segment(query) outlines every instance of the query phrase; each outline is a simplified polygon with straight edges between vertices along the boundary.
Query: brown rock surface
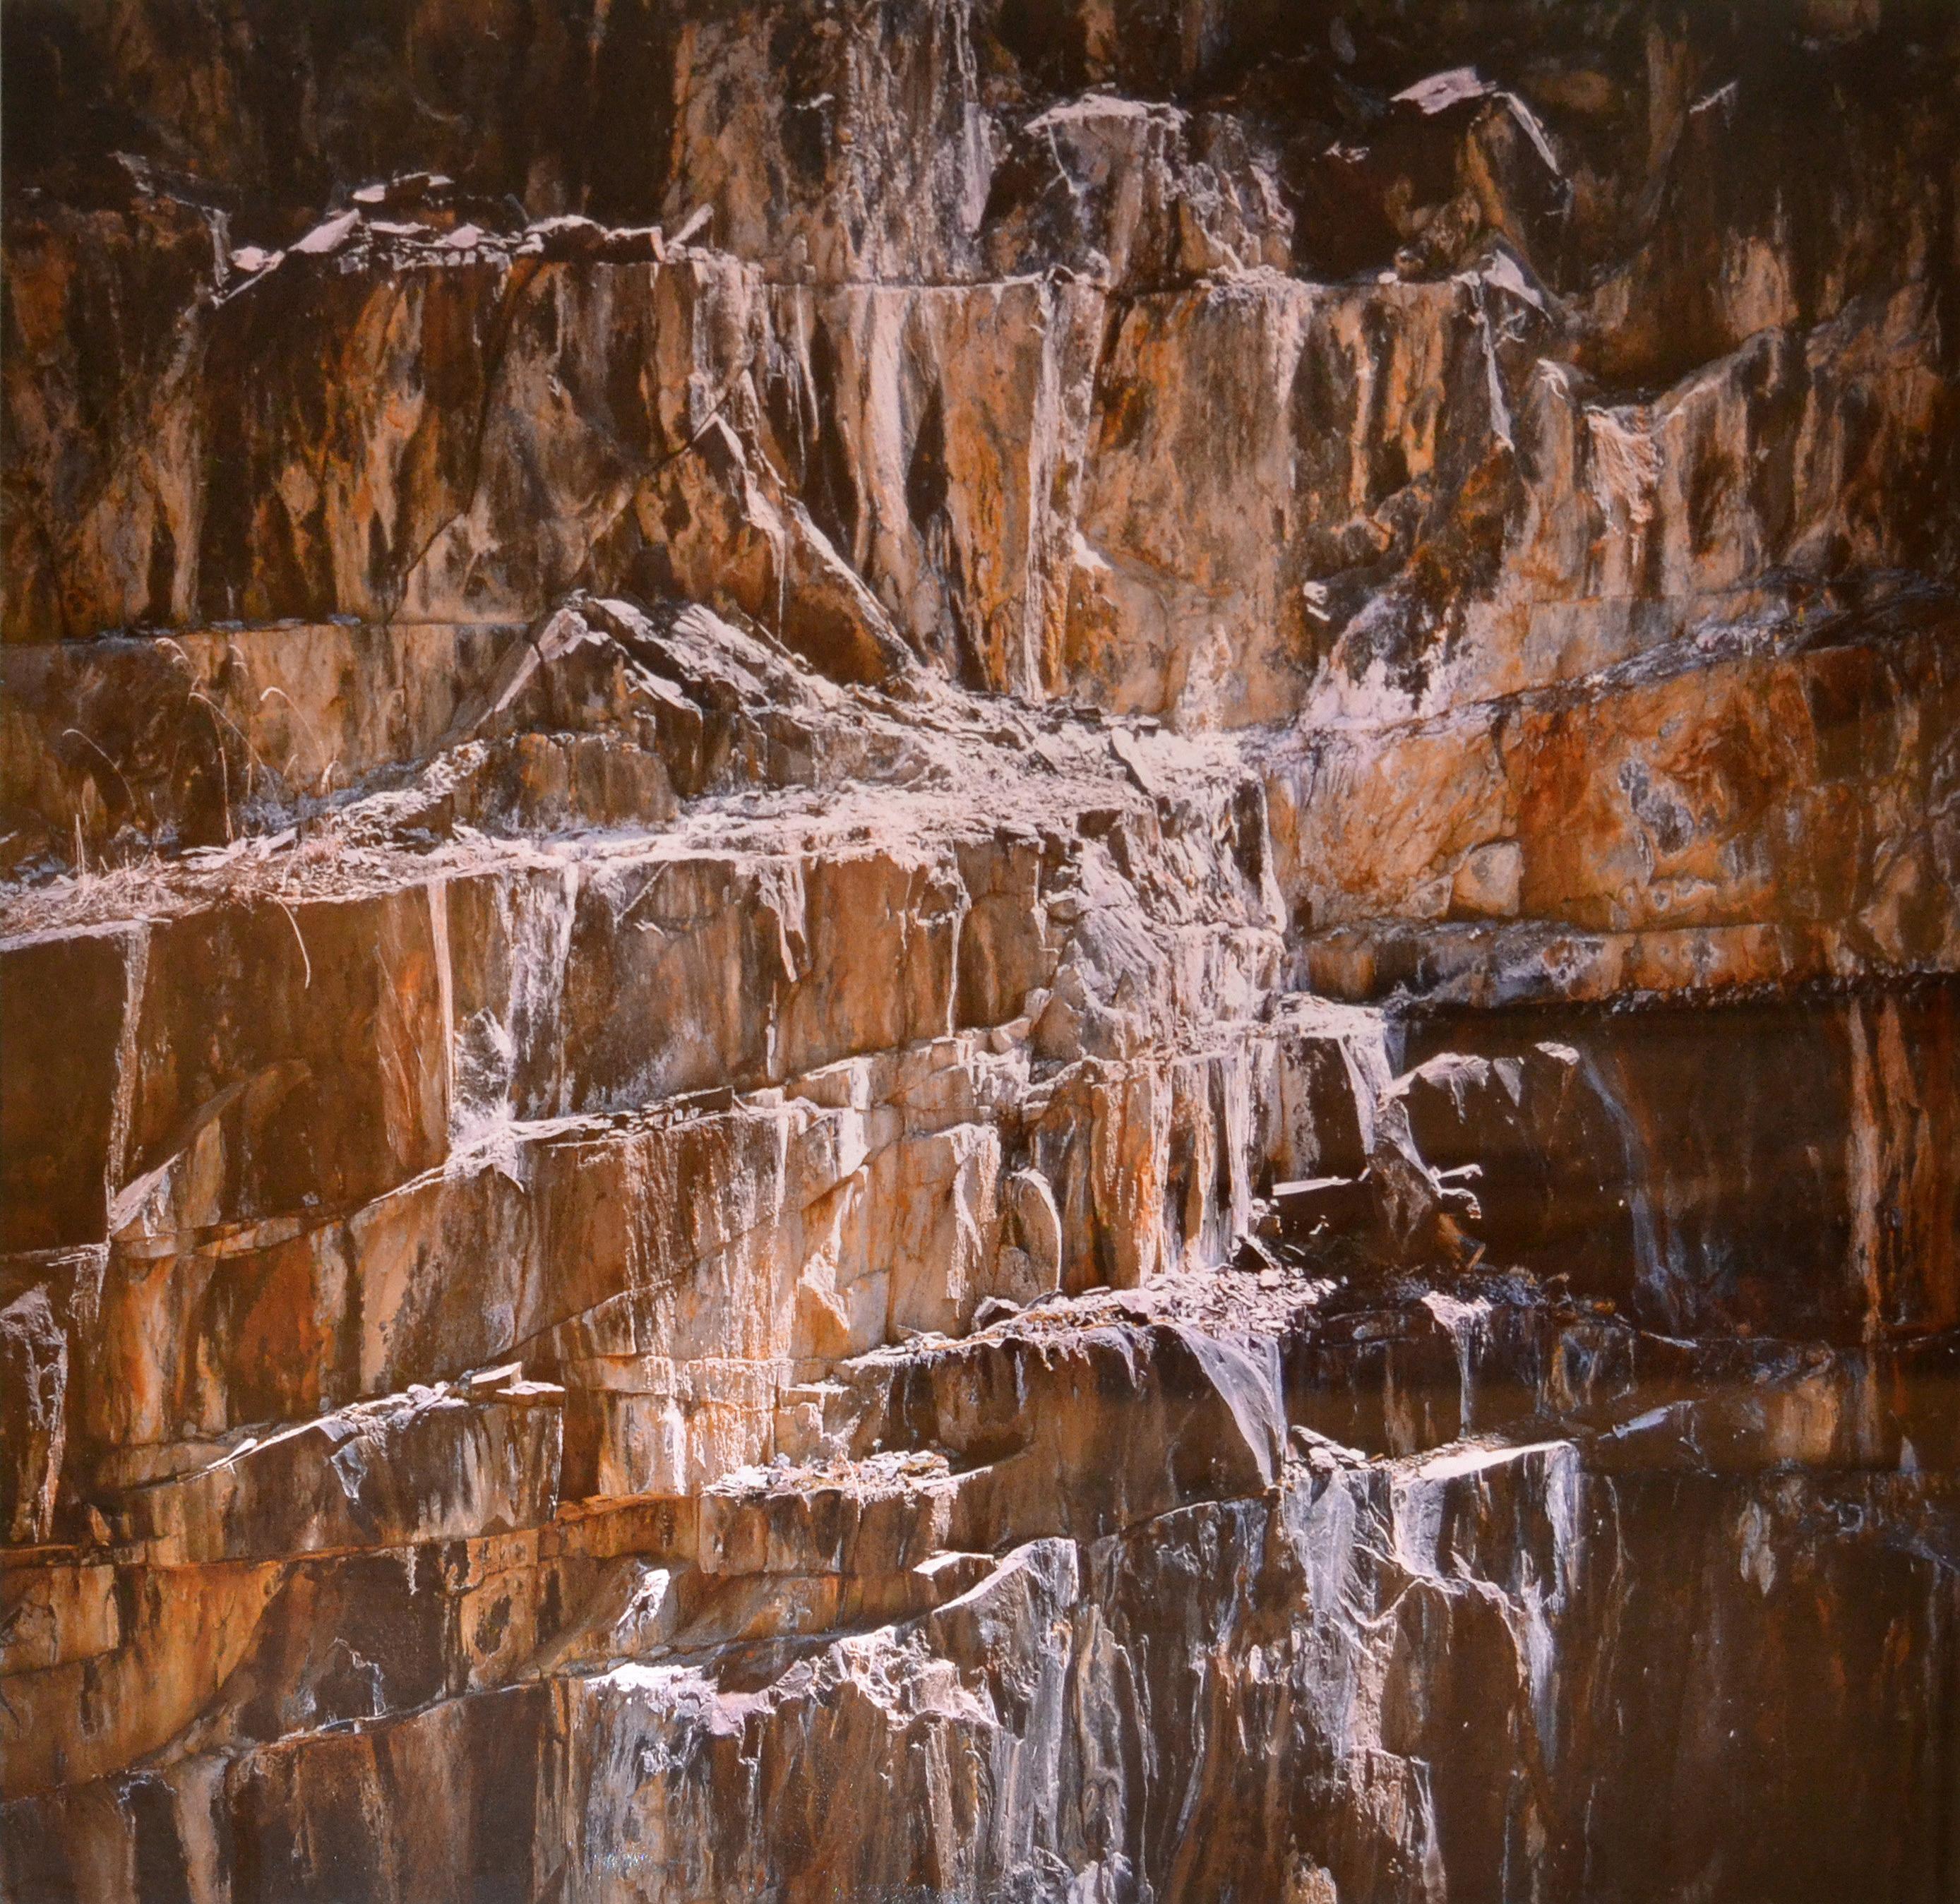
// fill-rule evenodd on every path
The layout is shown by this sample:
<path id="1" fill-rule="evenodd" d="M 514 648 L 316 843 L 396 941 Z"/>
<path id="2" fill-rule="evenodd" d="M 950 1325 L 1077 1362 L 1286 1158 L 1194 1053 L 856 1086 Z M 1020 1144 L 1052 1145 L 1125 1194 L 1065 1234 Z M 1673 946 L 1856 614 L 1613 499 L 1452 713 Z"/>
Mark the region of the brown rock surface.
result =
<path id="1" fill-rule="evenodd" d="M 0 1893 L 24 1900 L 1179 1899 L 1948 1899 L 1960 1882 L 1960 551 L 1955 22 L 1915 0 L 1801 0 L 1761 9 L 1131 0 L 269 3 L 17 0 L 0 24 L 7 176 L 0 290 Z"/>

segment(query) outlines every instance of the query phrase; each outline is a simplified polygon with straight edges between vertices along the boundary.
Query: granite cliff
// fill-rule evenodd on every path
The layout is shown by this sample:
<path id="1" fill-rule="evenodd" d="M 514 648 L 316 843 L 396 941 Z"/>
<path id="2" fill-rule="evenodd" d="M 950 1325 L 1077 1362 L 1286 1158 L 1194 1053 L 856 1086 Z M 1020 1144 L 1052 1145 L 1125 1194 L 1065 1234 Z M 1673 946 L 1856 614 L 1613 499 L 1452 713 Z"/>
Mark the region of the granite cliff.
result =
<path id="1" fill-rule="evenodd" d="M 679 1900 L 1913 1901 L 1960 1893 L 1960 23 L 1937 0 L 7 0 L 0 522 L 0 1891 L 25 1903 Z"/>

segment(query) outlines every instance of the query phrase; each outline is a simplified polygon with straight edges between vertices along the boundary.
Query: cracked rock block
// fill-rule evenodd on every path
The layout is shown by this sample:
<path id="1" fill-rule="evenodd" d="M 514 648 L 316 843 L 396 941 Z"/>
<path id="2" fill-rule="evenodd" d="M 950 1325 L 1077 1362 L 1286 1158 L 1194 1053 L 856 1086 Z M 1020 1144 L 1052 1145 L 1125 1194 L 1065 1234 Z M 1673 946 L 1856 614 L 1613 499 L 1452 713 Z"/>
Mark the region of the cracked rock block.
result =
<path id="1" fill-rule="evenodd" d="M 4 1357 L 9 1394 L 6 1439 L 9 1457 L 1 1501 L 11 1538 L 32 1545 L 51 1530 L 66 1435 L 69 1371 L 67 1337 L 58 1324 L 46 1289 L 37 1286 L 20 1292 L 0 1312 L 0 1357 Z"/>
<path id="2" fill-rule="evenodd" d="M 1562 1273 L 1599 1294 L 1626 1296 L 1632 1282 L 1625 1214 L 1630 1180 L 1618 1108 L 1579 1050 L 1544 1041 L 1517 1054 L 1490 1058 L 1449 1052 L 1428 1060 L 1391 1086 L 1423 1159 L 1440 1172 L 1475 1172 L 1468 1180 L 1478 1208 L 1470 1226 L 1499 1257 Z"/>

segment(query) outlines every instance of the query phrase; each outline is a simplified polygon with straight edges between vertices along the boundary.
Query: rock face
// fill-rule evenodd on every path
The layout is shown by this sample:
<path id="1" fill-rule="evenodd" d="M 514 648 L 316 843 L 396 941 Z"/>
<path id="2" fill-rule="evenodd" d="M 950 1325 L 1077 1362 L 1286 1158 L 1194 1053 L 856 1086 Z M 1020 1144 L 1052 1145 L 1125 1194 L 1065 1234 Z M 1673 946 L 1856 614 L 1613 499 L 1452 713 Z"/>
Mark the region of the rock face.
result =
<path id="1" fill-rule="evenodd" d="M 1020 0 L 379 0 L 368 6 L 18 0 L 5 14 L 0 839 L 0 1891 L 21 1900 L 1271 1899 L 1325 1904 L 1960 1896 L 1960 28 L 1917 0 L 1797 0 L 1761 8 Z"/>

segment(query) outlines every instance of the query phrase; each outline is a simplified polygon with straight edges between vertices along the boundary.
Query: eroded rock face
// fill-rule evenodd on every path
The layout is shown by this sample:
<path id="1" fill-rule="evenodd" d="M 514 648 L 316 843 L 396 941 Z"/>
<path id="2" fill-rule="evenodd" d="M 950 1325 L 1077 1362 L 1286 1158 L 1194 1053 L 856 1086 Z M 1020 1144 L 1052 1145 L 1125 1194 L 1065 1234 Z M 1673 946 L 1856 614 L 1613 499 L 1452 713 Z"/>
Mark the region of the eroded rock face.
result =
<path id="1" fill-rule="evenodd" d="M 0 1889 L 24 1899 L 1948 1899 L 1960 1879 L 1960 682 L 1955 682 L 1955 24 L 1936 8 L 1813 0 L 1746 17 L 1662 8 L 861 2 L 53 7 L 6 14 L 0 875 Z"/>

